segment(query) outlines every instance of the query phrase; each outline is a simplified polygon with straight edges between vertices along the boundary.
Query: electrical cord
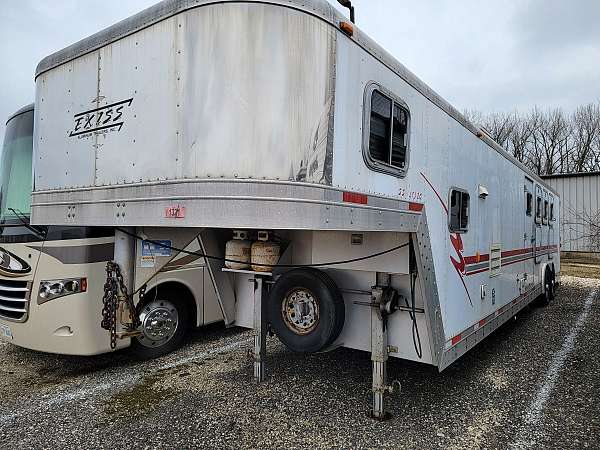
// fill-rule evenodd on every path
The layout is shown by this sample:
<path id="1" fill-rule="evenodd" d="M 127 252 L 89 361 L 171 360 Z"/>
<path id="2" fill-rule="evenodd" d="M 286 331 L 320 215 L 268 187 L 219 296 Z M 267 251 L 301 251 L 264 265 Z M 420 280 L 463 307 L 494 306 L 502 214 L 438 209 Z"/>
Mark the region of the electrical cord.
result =
<path id="1" fill-rule="evenodd" d="M 414 249 L 412 245 L 412 237 L 409 241 L 411 248 L 411 258 L 410 265 L 415 268 L 415 270 L 410 270 L 410 288 L 411 302 L 410 306 L 405 296 L 405 301 L 407 308 L 411 308 L 409 315 L 412 322 L 412 334 L 414 349 L 419 359 L 422 359 L 422 347 L 416 316 L 416 300 L 415 291 L 416 279 L 418 275 L 416 268 L 416 260 L 414 254 Z"/>
<path id="2" fill-rule="evenodd" d="M 362 257 L 344 260 L 330 262 L 311 264 L 262 264 L 252 263 L 253 266 L 267 267 L 272 268 L 311 268 L 329 266 L 333 266 L 368 260 L 380 256 L 394 252 L 409 245 L 409 243 L 405 243 L 383 251 L 379 252 Z M 138 240 L 149 242 L 160 247 L 183 253 L 190 255 L 226 262 L 242 264 L 247 264 L 249 261 L 242 261 L 196 252 L 185 250 L 155 241 L 147 239 L 118 227 L 115 229 L 125 234 Z"/>

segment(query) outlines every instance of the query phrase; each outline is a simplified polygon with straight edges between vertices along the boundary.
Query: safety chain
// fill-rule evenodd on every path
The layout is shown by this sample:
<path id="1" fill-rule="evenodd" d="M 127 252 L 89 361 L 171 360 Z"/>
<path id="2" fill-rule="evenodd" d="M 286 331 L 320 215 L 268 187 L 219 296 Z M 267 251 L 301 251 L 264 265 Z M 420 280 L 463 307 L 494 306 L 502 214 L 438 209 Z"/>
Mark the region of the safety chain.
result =
<path id="1" fill-rule="evenodd" d="M 119 305 L 119 291 L 120 291 L 129 310 L 130 320 L 130 324 L 127 325 L 128 331 L 133 331 L 140 325 L 139 316 L 133 301 L 133 295 L 129 295 L 123 279 L 122 273 L 118 264 L 112 261 L 107 262 L 106 271 L 107 276 L 104 289 L 101 327 L 110 332 L 110 345 L 111 349 L 115 349 L 117 336 L 117 312 Z M 144 286 L 140 291 L 142 297 L 145 290 Z"/>

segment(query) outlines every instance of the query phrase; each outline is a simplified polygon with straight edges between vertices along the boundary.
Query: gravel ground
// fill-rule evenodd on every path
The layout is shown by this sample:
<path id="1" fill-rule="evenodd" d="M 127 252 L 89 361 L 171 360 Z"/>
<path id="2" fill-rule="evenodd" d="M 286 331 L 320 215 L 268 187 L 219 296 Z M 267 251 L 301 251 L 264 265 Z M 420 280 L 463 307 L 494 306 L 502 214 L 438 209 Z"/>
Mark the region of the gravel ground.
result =
<path id="1" fill-rule="evenodd" d="M 368 353 L 342 349 L 326 354 L 300 356 L 289 352 L 273 337 L 268 342 L 268 381 L 259 385 L 252 382 L 252 362 L 246 355 L 251 346 L 251 333 L 214 326 L 198 330 L 185 348 L 159 360 L 141 363 L 130 362 L 126 353 L 84 358 L 40 354 L 0 343 L 0 448 L 112 447 L 303 448 L 598 448 L 600 433 L 600 280 L 564 277 L 556 299 L 548 308 L 529 308 L 441 374 L 434 367 L 394 360 L 389 365 L 389 378 L 401 380 L 403 392 L 389 399 L 393 419 L 383 423 L 372 421 L 366 414 L 370 401 L 370 361 Z"/>

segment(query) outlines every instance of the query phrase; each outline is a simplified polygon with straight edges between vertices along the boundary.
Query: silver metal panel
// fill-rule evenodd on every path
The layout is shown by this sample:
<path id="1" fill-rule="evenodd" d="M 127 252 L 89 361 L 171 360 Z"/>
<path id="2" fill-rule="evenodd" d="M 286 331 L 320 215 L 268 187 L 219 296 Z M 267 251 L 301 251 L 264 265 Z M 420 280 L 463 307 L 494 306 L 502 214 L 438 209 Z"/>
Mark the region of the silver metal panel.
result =
<path id="1" fill-rule="evenodd" d="M 462 333 L 462 340 L 444 352 L 439 365 L 440 372 L 447 367 L 479 343 L 486 337 L 497 329 L 513 317 L 542 293 L 542 286 L 539 285 L 524 295 L 518 298 L 505 307 L 502 312 L 494 317 L 487 320 L 483 326 L 474 326 Z"/>
<path id="2" fill-rule="evenodd" d="M 186 11 L 208 6 L 223 5 L 227 3 L 277 5 L 311 14 L 336 27 L 348 19 L 330 5 L 326 0 L 166 0 L 83 40 L 45 58 L 40 62 L 36 70 L 36 78 L 49 71 L 110 44 L 118 41 Z M 544 183 L 538 176 L 530 171 L 470 122 L 459 112 L 380 46 L 354 25 L 354 33 L 352 39 L 344 35 L 344 39 L 348 39 L 355 43 L 382 63 L 422 95 L 460 124 L 482 139 L 485 143 L 539 182 Z M 328 122 L 333 126 L 333 118 Z M 313 58 L 309 56 L 309 61 L 313 62 Z M 305 65 L 303 60 L 300 67 Z"/>
<path id="3" fill-rule="evenodd" d="M 421 216 L 419 212 L 408 211 L 408 203 L 385 197 L 369 196 L 369 205 L 343 202 L 343 191 L 322 186 L 299 183 L 281 183 L 237 180 L 219 181 L 205 181 L 159 184 L 142 184 L 115 187 L 61 191 L 49 191 L 33 194 L 32 223 L 98 226 L 125 226 L 129 224 L 140 226 L 283 229 L 380 231 L 393 231 L 410 232 L 416 230 Z M 165 210 L 171 207 L 185 209 L 185 218 L 166 218 Z"/>
<path id="4" fill-rule="evenodd" d="M 37 78 L 35 190 L 194 178 L 279 179 L 331 184 L 332 150 L 328 138 L 333 91 L 336 31 L 326 23 L 293 9 L 255 3 L 220 3 L 187 10 L 43 73 Z"/>
<path id="5" fill-rule="evenodd" d="M 561 250 L 576 252 L 598 252 L 597 248 L 593 247 L 586 237 L 590 235 L 589 224 L 591 219 L 600 214 L 600 173 L 577 174 L 549 176 L 544 178 L 560 195 L 560 209 L 555 210 L 556 217 L 555 230 L 560 225 Z"/>
<path id="6" fill-rule="evenodd" d="M 420 286 L 420 292 L 424 292 L 425 311 L 427 328 L 433 364 L 439 367 L 446 339 L 445 336 L 437 285 L 436 274 L 430 238 L 430 231 L 428 225 L 426 211 L 424 211 L 421 223 L 418 231 L 414 236 L 416 239 L 415 255 L 419 269 L 417 280 Z"/>

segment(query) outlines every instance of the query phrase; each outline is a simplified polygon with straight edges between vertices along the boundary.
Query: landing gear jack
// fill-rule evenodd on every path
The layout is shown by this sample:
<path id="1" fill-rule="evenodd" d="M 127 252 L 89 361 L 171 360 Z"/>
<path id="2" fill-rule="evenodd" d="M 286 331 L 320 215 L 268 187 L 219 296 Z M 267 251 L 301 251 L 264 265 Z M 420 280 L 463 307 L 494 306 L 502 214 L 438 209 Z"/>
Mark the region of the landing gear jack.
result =
<path id="1" fill-rule="evenodd" d="M 254 281 L 254 344 L 253 349 L 254 371 L 254 380 L 259 383 L 265 381 L 265 368 L 266 346 L 267 328 L 266 295 L 263 278 L 260 276 L 255 276 Z"/>
<path id="2" fill-rule="evenodd" d="M 390 419 L 392 415 L 385 409 L 385 398 L 387 394 L 395 393 L 400 391 L 400 383 L 394 380 L 390 386 L 387 381 L 387 364 L 389 353 L 398 350 L 388 345 L 388 333 L 387 320 L 389 315 L 394 312 L 397 305 L 397 292 L 387 287 L 376 286 L 372 288 L 371 307 L 371 349 L 372 371 L 372 387 L 373 397 L 372 402 L 371 417 L 376 420 L 383 421 Z"/>

